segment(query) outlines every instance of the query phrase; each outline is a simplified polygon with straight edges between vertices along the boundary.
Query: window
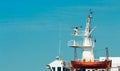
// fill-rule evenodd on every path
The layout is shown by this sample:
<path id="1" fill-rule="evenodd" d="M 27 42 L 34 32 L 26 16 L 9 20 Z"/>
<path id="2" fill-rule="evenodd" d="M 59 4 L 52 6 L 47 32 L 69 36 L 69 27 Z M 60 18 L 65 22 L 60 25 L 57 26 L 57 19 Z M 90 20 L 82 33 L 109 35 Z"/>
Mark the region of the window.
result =
<path id="1" fill-rule="evenodd" d="M 66 71 L 70 71 L 70 69 L 66 69 Z"/>
<path id="2" fill-rule="evenodd" d="M 70 69 L 64 67 L 63 70 L 64 71 L 70 71 Z"/>
<path id="3" fill-rule="evenodd" d="M 61 67 L 58 67 L 57 71 L 61 71 Z"/>
<path id="4" fill-rule="evenodd" d="M 52 67 L 53 71 L 55 71 L 55 67 Z"/>
<path id="5" fill-rule="evenodd" d="M 63 71 L 66 71 L 66 68 L 63 68 Z"/>

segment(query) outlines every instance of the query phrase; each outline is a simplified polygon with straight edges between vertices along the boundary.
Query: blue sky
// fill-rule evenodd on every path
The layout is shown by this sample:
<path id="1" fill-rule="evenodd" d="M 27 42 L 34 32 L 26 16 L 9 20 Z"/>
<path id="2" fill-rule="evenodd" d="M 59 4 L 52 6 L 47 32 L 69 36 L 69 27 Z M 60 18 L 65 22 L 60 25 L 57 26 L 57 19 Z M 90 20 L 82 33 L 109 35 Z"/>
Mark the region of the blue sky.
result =
<path id="1" fill-rule="evenodd" d="M 94 37 L 96 37 L 97 41 L 95 49 L 95 54 L 96 58 L 100 56 L 105 56 L 105 52 L 104 48 L 109 46 L 109 50 L 110 56 L 120 56 L 119 52 L 120 48 L 119 44 L 120 38 L 120 28 L 119 30 L 120 24 L 120 1 L 118 0 L 1 0 L 0 3 L 0 71 L 48 71 L 46 68 L 46 64 L 47 64 L 54 60 L 55 58 L 58 54 L 59 40 L 63 41 L 62 42 L 61 47 L 61 55 L 62 59 L 66 60 L 70 60 L 69 61 L 73 59 L 73 50 L 67 46 L 67 41 L 71 40 L 72 39 L 71 35 L 70 35 L 72 31 L 72 27 L 77 25 L 80 26 L 85 26 L 86 19 L 91 8 L 93 11 L 93 18 L 91 23 L 92 25 L 97 27 L 94 33 Z M 78 50 L 78 56 L 80 57 L 81 55 L 80 50 Z"/>

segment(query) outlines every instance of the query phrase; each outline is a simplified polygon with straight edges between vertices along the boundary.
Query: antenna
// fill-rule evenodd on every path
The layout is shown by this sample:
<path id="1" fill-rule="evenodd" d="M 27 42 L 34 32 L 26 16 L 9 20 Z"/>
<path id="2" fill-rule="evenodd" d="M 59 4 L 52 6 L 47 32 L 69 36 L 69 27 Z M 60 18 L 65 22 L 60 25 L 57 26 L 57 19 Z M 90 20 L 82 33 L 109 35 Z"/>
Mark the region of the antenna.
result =
<path id="1" fill-rule="evenodd" d="M 61 53 L 61 39 L 60 41 L 61 37 L 61 25 L 59 23 L 59 45 L 58 56 L 60 61 Z"/>
<path id="2" fill-rule="evenodd" d="M 58 56 L 55 58 L 58 60 L 62 59 L 60 58 L 61 46 L 61 40 L 59 40 L 59 45 Z"/>
<path id="3" fill-rule="evenodd" d="M 59 56 L 60 58 L 61 50 L 61 40 L 59 40 Z"/>

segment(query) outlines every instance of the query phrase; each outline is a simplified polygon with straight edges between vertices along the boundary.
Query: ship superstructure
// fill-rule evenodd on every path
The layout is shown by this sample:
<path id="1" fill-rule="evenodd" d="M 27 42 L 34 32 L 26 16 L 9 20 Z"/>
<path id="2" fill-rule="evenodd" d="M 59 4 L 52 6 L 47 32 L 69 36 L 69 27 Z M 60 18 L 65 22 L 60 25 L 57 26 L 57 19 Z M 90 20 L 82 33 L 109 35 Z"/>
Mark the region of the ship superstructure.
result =
<path id="1" fill-rule="evenodd" d="M 106 58 L 106 60 L 104 61 L 96 61 L 94 57 L 93 49 L 94 45 L 94 41 L 92 41 L 91 36 L 93 35 L 91 35 L 95 28 L 95 26 L 92 30 L 90 26 L 90 25 L 92 17 L 92 13 L 90 10 L 90 14 L 89 14 L 87 19 L 86 22 L 86 26 L 84 32 L 83 30 L 83 34 L 80 34 L 79 31 L 79 27 L 74 27 L 74 29 L 73 36 L 83 38 L 83 40 L 82 45 L 79 41 L 73 40 L 69 42 L 71 44 L 69 46 L 74 48 L 74 59 L 75 60 L 71 61 L 72 68 L 75 70 L 79 70 L 92 69 L 104 69 L 109 70 L 111 67 L 111 60 L 108 59 L 108 56 Z M 81 48 L 82 50 L 82 56 L 81 60 L 76 59 L 77 57 L 76 47 L 77 48 Z M 108 55 L 108 49 L 106 49 L 107 52 L 107 56 Z"/>
<path id="2" fill-rule="evenodd" d="M 56 60 L 55 60 L 49 64 L 47 66 L 48 69 L 50 69 L 50 71 L 71 71 L 71 64 L 69 62 L 62 60 L 58 55 L 56 58 Z"/>
<path id="3" fill-rule="evenodd" d="M 64 62 L 63 59 L 61 63 L 62 65 L 63 66 L 58 66 L 57 65 L 57 64 L 59 65 L 59 63 L 56 63 L 52 62 L 54 63 L 48 65 L 48 66 L 51 70 L 52 71 L 87 71 L 85 70 L 91 71 L 88 69 L 92 69 L 92 71 L 98 71 L 100 69 L 105 69 L 107 71 L 111 68 L 111 64 L 112 62 L 113 61 L 109 60 L 108 55 L 108 50 L 106 47 L 106 59 L 103 61 L 96 61 L 94 55 L 93 50 L 95 42 L 96 41 L 92 40 L 91 35 L 92 37 L 92 32 L 94 31 L 96 27 L 93 27 L 91 30 L 91 25 L 92 13 L 90 10 L 90 14 L 89 14 L 87 19 L 86 21 L 86 25 L 85 30 L 81 31 L 79 30 L 80 28 L 79 26 L 75 26 L 73 30 L 74 30 L 72 34 L 73 37 L 77 37 L 83 39 L 81 40 L 72 40 L 68 41 L 68 46 L 74 48 L 74 61 L 73 59 L 70 63 L 68 62 Z M 82 58 L 80 59 L 78 59 L 77 54 L 77 50 L 78 48 L 82 49 Z M 53 68 L 56 66 L 58 67 L 56 67 L 56 69 Z M 58 61 L 61 61 L 59 58 Z M 62 69 L 57 68 L 59 67 Z"/>
<path id="4" fill-rule="evenodd" d="M 76 40 L 72 40 L 68 42 L 68 46 L 73 47 L 75 50 L 75 55 L 76 53 L 76 48 L 81 48 L 82 50 L 82 61 L 87 62 L 94 62 L 94 52 L 93 54 L 94 41 L 93 43 L 91 39 L 91 35 L 92 31 L 96 28 L 94 27 L 91 31 L 90 26 L 90 24 L 92 16 L 92 12 L 91 11 L 88 17 L 86 22 L 86 26 L 85 31 L 81 31 L 84 32 L 80 34 L 79 27 L 80 26 L 75 26 L 74 29 L 74 31 L 72 35 L 75 37 L 82 37 L 83 39 L 83 41 Z M 75 61 L 76 59 L 76 54 L 75 56 Z"/>

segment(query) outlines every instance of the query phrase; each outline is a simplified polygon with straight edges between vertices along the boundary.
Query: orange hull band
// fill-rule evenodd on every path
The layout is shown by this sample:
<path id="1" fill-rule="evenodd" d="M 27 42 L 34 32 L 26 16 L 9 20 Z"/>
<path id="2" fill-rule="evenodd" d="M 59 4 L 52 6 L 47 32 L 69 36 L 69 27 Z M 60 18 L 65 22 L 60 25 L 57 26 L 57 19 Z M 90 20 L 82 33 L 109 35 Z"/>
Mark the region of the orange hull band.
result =
<path id="1" fill-rule="evenodd" d="M 97 69 L 95 68 L 100 69 L 110 69 L 111 67 L 111 62 L 113 61 L 109 61 L 105 60 L 107 61 L 94 62 L 85 62 L 75 61 L 71 61 L 72 67 L 75 68 L 84 68 Z"/>

